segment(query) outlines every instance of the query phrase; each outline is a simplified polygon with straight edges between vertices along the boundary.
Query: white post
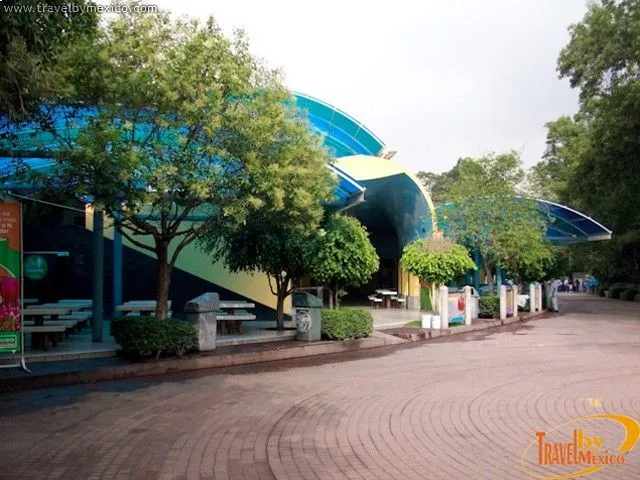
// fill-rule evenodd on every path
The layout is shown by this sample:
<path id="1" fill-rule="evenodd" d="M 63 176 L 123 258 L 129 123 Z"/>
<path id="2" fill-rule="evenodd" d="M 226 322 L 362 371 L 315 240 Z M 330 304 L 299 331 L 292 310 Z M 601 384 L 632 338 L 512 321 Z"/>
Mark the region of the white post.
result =
<path id="1" fill-rule="evenodd" d="M 441 328 L 445 329 L 449 329 L 448 308 L 448 287 L 444 286 L 440 286 L 440 310 Z"/>
<path id="2" fill-rule="evenodd" d="M 506 303 L 507 289 L 505 285 L 500 285 L 499 292 L 499 303 L 500 319 L 502 320 L 506 319 L 507 315 L 506 314 Z"/>
<path id="3" fill-rule="evenodd" d="M 513 317 L 516 318 L 518 317 L 518 289 L 517 285 L 513 285 L 512 290 L 513 301 L 512 306 L 513 304 Z"/>
<path id="4" fill-rule="evenodd" d="M 536 287 L 534 283 L 530 283 L 530 290 L 529 294 L 530 298 L 530 313 L 534 313 L 536 308 L 537 301 L 536 300 Z"/>
<path id="5" fill-rule="evenodd" d="M 536 310 L 538 311 L 542 311 L 542 285 L 538 282 L 536 282 L 536 287 L 537 291 L 536 296 Z"/>
<path id="6" fill-rule="evenodd" d="M 471 286 L 464 286 L 464 315 L 465 325 L 472 325 L 472 301 Z"/>

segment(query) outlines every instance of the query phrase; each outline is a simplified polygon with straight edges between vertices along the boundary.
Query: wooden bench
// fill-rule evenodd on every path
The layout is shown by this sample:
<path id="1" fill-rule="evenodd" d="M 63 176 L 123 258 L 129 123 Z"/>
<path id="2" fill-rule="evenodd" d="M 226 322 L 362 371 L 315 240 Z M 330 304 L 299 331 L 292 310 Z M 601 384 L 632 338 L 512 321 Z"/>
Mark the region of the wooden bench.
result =
<path id="1" fill-rule="evenodd" d="M 48 325 L 30 326 L 23 326 L 23 333 L 31 333 L 31 343 L 33 348 L 38 348 L 43 350 L 47 350 L 50 342 L 54 347 L 60 341 L 65 334 L 67 327 L 63 325 Z"/>

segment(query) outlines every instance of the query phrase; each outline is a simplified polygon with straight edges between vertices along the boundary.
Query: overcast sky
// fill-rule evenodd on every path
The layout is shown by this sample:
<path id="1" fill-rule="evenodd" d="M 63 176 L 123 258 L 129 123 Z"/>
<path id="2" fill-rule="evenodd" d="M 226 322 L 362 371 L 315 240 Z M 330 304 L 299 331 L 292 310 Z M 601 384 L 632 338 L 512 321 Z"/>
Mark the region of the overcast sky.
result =
<path id="1" fill-rule="evenodd" d="M 247 31 L 255 54 L 265 59 L 269 65 L 283 69 L 289 89 L 312 95 L 338 107 L 366 125 L 391 149 L 399 151 L 396 160 L 412 171 L 422 170 L 440 172 L 451 168 L 460 156 L 479 156 L 492 151 L 520 150 L 527 167 L 538 161 L 544 148 L 545 122 L 577 111 L 577 93 L 571 90 L 567 80 L 558 80 L 556 62 L 559 51 L 568 41 L 567 25 L 579 21 L 586 11 L 585 0 L 395 0 L 391 1 L 327 0 L 306 2 L 287 0 L 157 0 L 152 2 L 179 15 L 206 17 L 212 14 L 226 31 L 239 26 Z"/>

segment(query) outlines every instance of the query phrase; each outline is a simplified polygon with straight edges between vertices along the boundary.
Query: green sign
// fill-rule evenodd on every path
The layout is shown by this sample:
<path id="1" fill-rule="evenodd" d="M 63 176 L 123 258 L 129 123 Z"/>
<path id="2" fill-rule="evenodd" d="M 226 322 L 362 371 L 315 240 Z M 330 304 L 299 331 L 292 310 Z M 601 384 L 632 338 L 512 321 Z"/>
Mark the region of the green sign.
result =
<path id="1" fill-rule="evenodd" d="M 26 278 L 33 280 L 39 280 L 45 277 L 48 271 L 48 265 L 46 260 L 43 256 L 39 255 L 31 255 L 26 258 L 24 262 L 24 274 Z"/>
<path id="2" fill-rule="evenodd" d="M 15 353 L 20 350 L 20 333 L 15 331 L 13 332 L 0 332 L 0 352 L 8 352 Z"/>

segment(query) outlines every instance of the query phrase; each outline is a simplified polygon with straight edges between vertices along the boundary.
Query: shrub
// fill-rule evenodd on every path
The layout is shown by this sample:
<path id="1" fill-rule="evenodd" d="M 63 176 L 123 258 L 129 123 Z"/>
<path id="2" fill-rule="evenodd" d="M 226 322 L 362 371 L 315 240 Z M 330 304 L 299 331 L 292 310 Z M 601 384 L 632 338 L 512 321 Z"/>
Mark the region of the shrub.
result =
<path id="1" fill-rule="evenodd" d="M 639 290 L 634 288 L 635 289 L 629 289 L 622 293 L 620 298 L 623 300 L 632 301 L 634 301 L 635 295 L 639 294 Z"/>
<path id="2" fill-rule="evenodd" d="M 499 296 L 491 296 L 488 295 L 484 296 L 479 296 L 479 318 L 499 318 L 500 307 L 500 303 Z"/>
<path id="3" fill-rule="evenodd" d="M 194 349 L 198 343 L 198 336 L 195 327 L 185 322 L 176 320 L 164 321 L 167 323 L 168 331 L 169 347 L 175 355 L 179 358 L 181 357 L 190 350 Z"/>
<path id="4" fill-rule="evenodd" d="M 370 312 L 366 310 L 356 309 L 332 309 L 334 310 L 322 309 L 322 326 L 321 328 L 323 336 L 331 340 L 342 340 L 352 338 L 359 338 L 366 337 L 373 332 L 373 319 Z"/>
<path id="5" fill-rule="evenodd" d="M 445 284 L 471 270 L 475 270 L 476 266 L 466 248 L 446 238 L 431 237 L 417 240 L 405 246 L 400 263 L 405 269 L 427 283 Z"/>
<path id="6" fill-rule="evenodd" d="M 609 298 L 614 298 L 612 299 L 620 298 L 620 294 L 625 290 L 628 288 L 626 287 L 612 287 L 609 291 Z"/>
<path id="7" fill-rule="evenodd" d="M 179 320 L 159 320 L 154 317 L 125 317 L 112 320 L 111 333 L 115 340 L 122 348 L 125 354 L 133 355 L 142 358 L 153 356 L 158 359 L 162 353 L 174 354 L 180 357 L 197 345 L 197 332 L 193 326 Z"/>

